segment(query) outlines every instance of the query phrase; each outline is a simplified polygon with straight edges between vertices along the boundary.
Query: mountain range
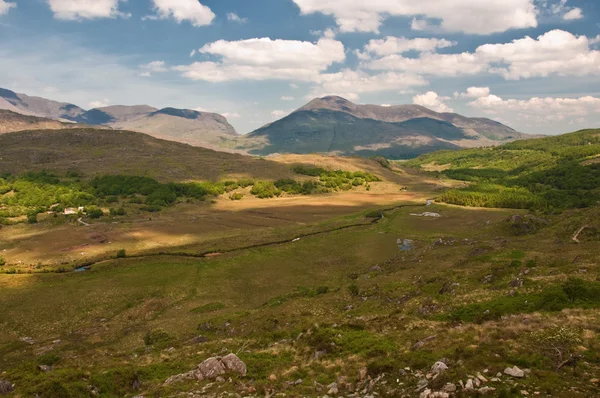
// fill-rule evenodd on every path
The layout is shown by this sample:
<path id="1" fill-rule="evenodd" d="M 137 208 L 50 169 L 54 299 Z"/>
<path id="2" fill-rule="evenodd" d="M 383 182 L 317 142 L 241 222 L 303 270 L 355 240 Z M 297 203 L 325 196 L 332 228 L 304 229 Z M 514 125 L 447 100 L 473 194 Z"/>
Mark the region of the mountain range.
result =
<path id="1" fill-rule="evenodd" d="M 306 154 L 315 152 L 366 156 L 381 155 L 394 159 L 409 158 L 435 150 L 496 145 L 527 137 L 505 125 L 486 118 L 470 118 L 453 113 L 439 113 L 418 105 L 381 106 L 375 105 L 359 105 L 337 96 L 318 98 L 279 120 L 270 123 L 246 135 L 239 135 L 225 117 L 218 114 L 185 109 L 168 108 L 158 109 L 147 105 L 127 106 L 117 105 L 86 110 L 75 105 L 17 93 L 0 88 L 0 108 L 24 115 L 44 118 L 40 123 L 55 121 L 59 124 L 39 128 L 69 128 L 70 123 L 104 126 L 120 130 L 128 130 L 146 133 L 154 137 L 207 148 L 243 152 L 255 155 L 268 155 L 280 153 Z"/>

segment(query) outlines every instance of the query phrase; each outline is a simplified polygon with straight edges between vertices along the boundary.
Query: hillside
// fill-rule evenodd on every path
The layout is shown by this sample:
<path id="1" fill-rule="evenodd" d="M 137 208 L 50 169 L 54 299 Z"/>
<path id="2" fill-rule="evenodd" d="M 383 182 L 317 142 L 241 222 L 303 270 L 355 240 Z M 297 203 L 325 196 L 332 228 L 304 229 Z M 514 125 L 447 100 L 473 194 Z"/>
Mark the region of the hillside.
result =
<path id="1" fill-rule="evenodd" d="M 467 182 L 470 186 L 460 189 L 446 192 L 441 198 L 444 202 L 470 206 L 524 208 L 546 210 L 593 206 L 600 202 L 600 130 L 584 130 L 559 136 L 519 141 L 492 148 L 469 149 L 458 151 L 443 151 L 424 155 L 407 163 L 409 165 L 437 175 Z"/>
<path id="2" fill-rule="evenodd" d="M 83 129 L 25 131 L 0 135 L 0 172 L 17 173 L 28 171 L 44 171 L 62 173 L 74 170 L 89 176 L 109 174 L 123 174 L 153 177 L 163 181 L 204 180 L 214 181 L 227 177 L 275 179 L 283 178 L 291 174 L 287 167 L 274 162 L 234 154 L 230 154 L 168 141 L 157 139 L 145 134 L 127 131 L 111 131 L 100 129 L 89 128 Z"/>
<path id="3" fill-rule="evenodd" d="M 255 154 L 288 153 L 333 152 L 341 154 L 380 155 L 398 159 L 412 157 L 439 149 L 496 145 L 524 137 L 524 135 L 495 121 L 483 118 L 472 119 L 460 115 L 447 113 L 438 113 L 417 105 L 405 105 L 388 107 L 373 105 L 358 105 L 339 97 L 332 96 L 316 99 L 284 118 L 267 125 L 249 134 L 245 140 L 240 140 L 240 146 Z"/>
<path id="4" fill-rule="evenodd" d="M 54 130 L 90 127 L 82 124 L 61 122 L 56 120 L 25 115 L 6 110 L 0 109 L 0 134 L 25 130 L 37 130 L 41 129 L 48 130 Z M 103 127 L 106 129 L 111 129 L 108 127 Z"/>
<path id="5" fill-rule="evenodd" d="M 31 97 L 4 89 L 0 89 L 0 109 L 8 110 L 26 115 L 93 125 L 103 125 L 118 129 L 142 132 L 158 138 L 165 139 L 197 146 L 216 148 L 225 141 L 235 139 L 238 135 L 233 127 L 228 122 L 226 118 L 218 114 L 184 109 L 169 108 L 159 109 L 146 105 L 123 106 L 117 105 L 92 109 L 87 111 L 72 104 L 58 102 L 38 97 Z"/>

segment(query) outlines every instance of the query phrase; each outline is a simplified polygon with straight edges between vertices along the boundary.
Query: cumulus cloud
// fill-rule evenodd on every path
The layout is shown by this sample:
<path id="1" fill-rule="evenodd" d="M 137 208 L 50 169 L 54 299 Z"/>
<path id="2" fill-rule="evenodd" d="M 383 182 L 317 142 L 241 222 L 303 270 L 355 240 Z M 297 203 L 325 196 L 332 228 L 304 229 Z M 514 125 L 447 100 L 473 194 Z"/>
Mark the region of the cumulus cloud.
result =
<path id="1" fill-rule="evenodd" d="M 430 91 L 424 94 L 413 96 L 413 102 L 414 104 L 423 106 L 438 112 L 453 112 L 453 109 L 448 106 L 443 102 L 450 98 L 444 97 L 439 96 L 436 92 Z"/>
<path id="2" fill-rule="evenodd" d="M 498 74 L 508 80 L 517 80 L 522 78 L 545 77 L 553 75 L 566 76 L 579 76 L 600 74 L 600 51 L 591 50 L 590 45 L 594 44 L 594 39 L 589 39 L 585 36 L 577 36 L 562 30 L 552 30 L 535 39 L 528 36 L 508 43 L 498 44 L 486 44 L 478 47 L 474 53 L 465 52 L 458 54 L 421 53 L 418 58 L 410 58 L 397 54 L 388 55 L 381 58 L 362 63 L 364 67 L 376 70 L 388 70 L 417 73 L 438 76 L 450 76 L 471 75 L 489 71 L 494 74 Z"/>
<path id="3" fill-rule="evenodd" d="M 109 100 L 105 98 L 105 99 L 97 101 L 93 101 L 88 104 L 89 108 L 99 108 L 106 107 L 110 105 L 110 101 Z"/>
<path id="4" fill-rule="evenodd" d="M 420 76 L 415 74 L 388 72 L 372 75 L 363 71 L 357 70 L 345 69 L 335 73 L 322 74 L 318 80 L 319 85 L 314 87 L 307 98 L 314 97 L 321 97 L 327 95 L 336 95 L 341 96 L 350 100 L 358 100 L 360 93 L 368 93 L 384 91 L 392 91 L 404 90 L 412 87 L 428 85 L 428 82 Z"/>
<path id="5" fill-rule="evenodd" d="M 3 15 L 8 13 L 11 8 L 15 8 L 17 7 L 16 3 L 10 2 L 8 2 L 4 0 L 0 0 L 0 15 Z"/>
<path id="6" fill-rule="evenodd" d="M 378 32 L 380 26 L 387 16 L 420 16 L 441 20 L 440 29 L 451 32 L 461 32 L 477 34 L 488 34 L 507 31 L 516 28 L 528 28 L 537 26 L 537 15 L 533 0 L 514 0 L 492 1 L 470 0 L 422 0 L 418 1 L 410 0 L 379 0 L 375 1 L 353 0 L 293 0 L 298 6 L 303 14 L 320 13 L 333 16 L 342 32 Z M 427 25 L 413 22 L 413 27 L 427 28 Z"/>
<path id="7" fill-rule="evenodd" d="M 565 20 L 575 20 L 583 18 L 583 14 L 581 9 L 579 8 L 574 8 L 564 14 L 562 18 Z"/>
<path id="8" fill-rule="evenodd" d="M 458 43 L 444 39 L 430 38 L 420 38 L 408 39 L 404 37 L 395 37 L 389 36 L 384 39 L 372 40 L 365 46 L 365 52 L 373 53 L 379 56 L 385 56 L 395 54 L 401 54 L 412 50 L 420 52 L 429 52 L 434 51 L 439 48 L 445 48 L 454 46 Z"/>
<path id="9" fill-rule="evenodd" d="M 295 97 L 291 96 L 282 96 L 280 99 L 284 101 L 291 101 L 295 100 Z"/>
<path id="10" fill-rule="evenodd" d="M 457 98 L 477 98 L 486 97 L 490 95 L 490 88 L 488 87 L 470 87 L 466 90 L 467 91 L 462 93 L 456 92 L 454 93 L 454 97 Z"/>
<path id="11" fill-rule="evenodd" d="M 100 18 L 113 18 L 120 17 L 129 18 L 131 14 L 120 12 L 118 8 L 121 0 L 48 0 L 49 5 L 53 13 L 55 18 L 65 20 L 93 19 Z M 0 11 L 2 7 L 0 0 Z"/>
<path id="12" fill-rule="evenodd" d="M 225 112 L 221 114 L 221 115 L 228 119 L 237 119 L 241 117 L 241 116 L 239 113 L 235 112 Z"/>
<path id="13" fill-rule="evenodd" d="M 249 20 L 247 18 L 243 18 L 238 15 L 237 14 L 232 12 L 227 14 L 227 20 L 229 21 L 241 23 L 245 23 Z"/>
<path id="14" fill-rule="evenodd" d="M 339 41 L 323 38 L 316 43 L 287 40 L 273 40 L 268 38 L 234 41 L 220 40 L 206 45 L 199 50 L 200 53 L 209 54 L 221 57 L 220 62 L 197 62 L 190 65 L 176 66 L 175 70 L 179 71 L 186 77 L 193 80 L 203 80 L 213 82 L 220 82 L 236 80 L 269 80 L 273 79 L 290 80 L 313 81 L 332 64 L 345 61 L 345 53 L 343 44 Z"/>
<path id="15" fill-rule="evenodd" d="M 169 70 L 166 65 L 164 61 L 153 61 L 147 64 L 139 65 L 143 72 L 139 75 L 142 76 L 147 77 L 151 76 L 152 71 L 153 72 L 157 73 L 166 72 Z"/>
<path id="16" fill-rule="evenodd" d="M 600 98 L 591 96 L 584 96 L 577 98 L 558 98 L 552 97 L 540 98 L 536 97 L 524 100 L 512 99 L 504 99 L 495 95 L 491 94 L 490 95 L 479 98 L 469 103 L 470 106 L 484 111 L 490 114 L 494 114 L 511 115 L 514 119 L 544 123 L 562 121 L 584 117 L 590 115 L 596 114 L 600 112 Z"/>
<path id="17" fill-rule="evenodd" d="M 215 17 L 215 15 L 210 8 L 202 4 L 197 0 L 153 0 L 154 8 L 157 13 L 156 18 L 163 19 L 172 19 L 179 23 L 187 21 L 196 27 L 209 25 Z M 146 16 L 146 19 L 153 19 L 151 15 L 150 18 Z"/>
<path id="18" fill-rule="evenodd" d="M 297 89 L 300 87 L 296 84 L 294 83 L 290 83 L 292 84 L 289 84 L 289 87 L 292 89 Z"/>
<path id="19" fill-rule="evenodd" d="M 193 49 L 190 53 L 190 58 L 194 56 L 195 56 L 196 52 L 196 49 Z"/>
<path id="20" fill-rule="evenodd" d="M 270 115 L 276 118 L 280 118 L 288 114 L 288 112 L 281 110 L 273 110 Z"/>

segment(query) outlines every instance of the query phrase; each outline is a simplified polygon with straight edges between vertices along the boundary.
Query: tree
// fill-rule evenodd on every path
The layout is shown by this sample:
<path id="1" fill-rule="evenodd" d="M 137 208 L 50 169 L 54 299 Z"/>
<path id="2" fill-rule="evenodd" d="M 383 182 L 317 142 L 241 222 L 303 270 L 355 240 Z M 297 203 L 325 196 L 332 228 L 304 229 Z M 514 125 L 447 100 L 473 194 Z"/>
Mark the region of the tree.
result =
<path id="1" fill-rule="evenodd" d="M 570 327 L 561 326 L 559 327 L 553 327 L 536 331 L 530 334 L 531 343 L 534 349 L 554 363 L 557 371 L 566 365 L 576 363 L 578 357 L 575 353 L 574 348 L 582 344 L 581 331 Z"/>

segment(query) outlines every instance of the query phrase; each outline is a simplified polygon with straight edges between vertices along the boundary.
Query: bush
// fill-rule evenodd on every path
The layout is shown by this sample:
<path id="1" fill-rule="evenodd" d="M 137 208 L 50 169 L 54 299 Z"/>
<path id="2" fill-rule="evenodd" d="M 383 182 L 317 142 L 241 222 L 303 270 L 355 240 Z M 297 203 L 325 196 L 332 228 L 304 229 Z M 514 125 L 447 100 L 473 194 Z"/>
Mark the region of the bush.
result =
<path id="1" fill-rule="evenodd" d="M 328 286 L 321 286 L 316 289 L 316 294 L 319 295 L 328 293 L 329 289 Z"/>
<path id="2" fill-rule="evenodd" d="M 117 258 L 125 258 L 126 256 L 126 251 L 125 249 L 121 249 L 117 252 L 116 257 Z"/>
<path id="3" fill-rule="evenodd" d="M 144 343 L 148 346 L 152 345 L 157 346 L 164 346 L 174 339 L 169 333 L 161 329 L 156 329 L 147 333 L 144 337 Z"/>
<path id="4" fill-rule="evenodd" d="M 3 257 L 0 256 L 0 266 L 4 266 L 6 263 Z"/>
<path id="5" fill-rule="evenodd" d="M 101 218 L 104 214 L 102 210 L 100 208 L 96 207 L 91 207 L 86 210 L 88 218 L 93 219 L 97 219 Z"/>
<path id="6" fill-rule="evenodd" d="M 229 196 L 230 201 L 231 200 L 234 201 L 238 201 L 242 199 L 245 195 L 240 193 L 234 193 Z"/>
<path id="7" fill-rule="evenodd" d="M 536 331 L 529 336 L 532 347 L 542 355 L 551 360 L 556 367 L 560 365 L 573 354 L 575 348 L 583 343 L 580 330 L 568 327 L 563 326 L 559 327 L 553 327 Z"/>
<path id="8" fill-rule="evenodd" d="M 53 366 L 61 360 L 60 356 L 54 353 L 51 352 L 40 355 L 37 359 L 37 364 L 42 365 Z"/>
<path id="9" fill-rule="evenodd" d="M 281 191 L 271 182 L 260 181 L 255 183 L 250 193 L 261 199 L 269 198 L 273 198 L 275 196 L 281 196 Z"/>
<path id="10" fill-rule="evenodd" d="M 354 296 L 358 296 L 360 292 L 359 289 L 359 288 L 356 284 L 352 284 L 348 286 L 348 290 L 351 295 Z"/>
<path id="11" fill-rule="evenodd" d="M 37 213 L 31 213 L 27 215 L 27 220 L 28 224 L 34 224 L 38 222 L 37 217 Z"/>
<path id="12" fill-rule="evenodd" d="M 115 209 L 116 208 L 111 208 L 109 211 L 111 216 L 122 216 L 126 214 L 126 212 L 124 208 L 122 206 L 121 208 Z"/>

